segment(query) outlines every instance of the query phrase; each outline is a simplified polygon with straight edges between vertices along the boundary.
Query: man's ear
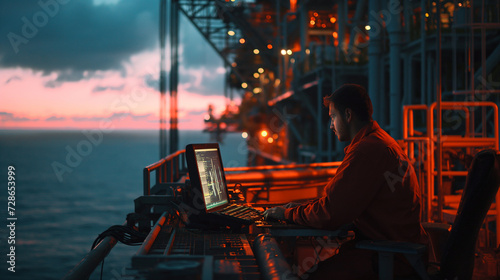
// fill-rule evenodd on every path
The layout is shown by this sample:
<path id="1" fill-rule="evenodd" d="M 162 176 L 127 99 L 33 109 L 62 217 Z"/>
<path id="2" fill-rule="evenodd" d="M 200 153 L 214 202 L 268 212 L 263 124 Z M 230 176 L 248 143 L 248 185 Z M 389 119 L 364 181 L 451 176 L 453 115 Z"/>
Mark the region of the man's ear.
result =
<path id="1" fill-rule="evenodd" d="M 345 119 L 347 123 L 350 123 L 352 119 L 353 115 L 351 114 L 353 113 L 351 109 L 350 108 L 346 108 L 344 113 L 345 115 Z"/>

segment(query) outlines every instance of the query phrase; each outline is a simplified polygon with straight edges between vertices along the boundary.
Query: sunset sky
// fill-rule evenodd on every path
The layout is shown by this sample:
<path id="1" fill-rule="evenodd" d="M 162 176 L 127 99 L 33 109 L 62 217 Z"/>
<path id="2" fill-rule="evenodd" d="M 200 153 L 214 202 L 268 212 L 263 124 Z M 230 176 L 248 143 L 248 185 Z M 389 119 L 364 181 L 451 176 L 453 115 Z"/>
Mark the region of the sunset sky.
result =
<path id="1" fill-rule="evenodd" d="M 28 128 L 45 129 L 95 129 L 111 126 L 116 129 L 159 129 L 159 103 L 160 97 L 158 89 L 160 55 L 158 34 L 159 0 L 142 1 L 106 0 L 82 1 L 60 0 L 43 0 L 39 1 L 1 1 L 0 7 L 0 129 Z M 224 68 L 221 59 L 186 18 L 181 16 L 178 99 L 180 129 L 203 129 L 203 118 L 210 103 L 220 112 L 228 102 L 223 95 Z"/>

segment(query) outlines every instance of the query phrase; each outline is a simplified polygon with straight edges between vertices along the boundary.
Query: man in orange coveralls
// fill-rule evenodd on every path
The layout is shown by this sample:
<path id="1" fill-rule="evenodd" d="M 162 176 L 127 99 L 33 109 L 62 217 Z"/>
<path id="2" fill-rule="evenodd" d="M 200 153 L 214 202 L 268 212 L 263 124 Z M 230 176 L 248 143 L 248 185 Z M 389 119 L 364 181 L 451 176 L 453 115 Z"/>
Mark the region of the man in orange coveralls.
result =
<path id="1" fill-rule="evenodd" d="M 340 141 L 350 141 L 349 145 L 344 149 L 345 157 L 336 174 L 325 187 L 323 196 L 304 204 L 290 203 L 286 205 L 269 209 L 263 214 L 269 218 L 287 220 L 297 224 L 323 229 L 335 230 L 345 224 L 353 224 L 355 228 L 356 238 L 340 247 L 339 253 L 320 263 L 310 271 L 308 279 L 367 279 L 376 278 L 376 252 L 354 248 L 355 241 L 363 239 L 401 241 L 427 244 L 427 236 L 420 223 L 419 187 L 414 170 L 405 154 L 395 140 L 372 119 L 373 110 L 371 101 L 365 89 L 361 85 L 347 84 L 342 86 L 329 96 L 324 98 L 324 105 L 328 107 L 331 120 L 330 128 L 334 131 Z M 412 269 L 403 258 L 395 257 L 395 275 L 412 273 Z"/>

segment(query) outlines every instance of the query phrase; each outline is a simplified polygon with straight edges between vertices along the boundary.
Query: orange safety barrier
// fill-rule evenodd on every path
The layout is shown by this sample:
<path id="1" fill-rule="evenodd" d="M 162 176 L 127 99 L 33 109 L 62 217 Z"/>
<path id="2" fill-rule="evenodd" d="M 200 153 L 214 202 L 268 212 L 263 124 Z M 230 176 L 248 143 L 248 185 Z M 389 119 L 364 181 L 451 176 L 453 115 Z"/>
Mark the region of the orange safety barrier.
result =
<path id="1" fill-rule="evenodd" d="M 442 129 L 442 124 L 435 124 L 434 121 L 437 103 L 434 103 L 429 106 L 425 105 L 410 105 L 404 106 L 403 113 L 403 141 L 407 143 L 406 150 L 409 158 L 417 167 L 418 178 L 422 188 L 421 193 L 423 209 L 423 221 L 430 221 L 432 216 L 432 202 L 435 198 L 434 191 L 435 193 L 434 179 L 437 174 L 441 174 L 441 176 L 464 176 L 468 173 L 466 171 L 442 170 L 443 166 L 436 166 L 435 161 L 436 156 L 437 136 L 434 129 Z M 499 149 L 499 135 L 498 106 L 492 102 L 441 102 L 441 110 L 454 111 L 462 111 L 461 118 L 454 120 L 459 120 L 463 119 L 465 122 L 465 130 L 463 135 L 442 135 L 440 144 L 445 148 L 465 148 L 472 156 L 478 149 L 487 148 L 492 148 Z M 488 137 L 488 132 L 485 127 L 486 120 L 483 120 L 487 114 L 483 113 L 482 125 L 483 131 L 478 138 L 474 130 L 474 111 L 476 107 L 493 109 L 493 131 L 489 131 L 490 137 Z M 426 132 L 416 131 L 414 125 L 414 112 L 419 110 L 424 111 Z M 497 232 L 500 232 L 500 211 L 497 211 Z M 495 200 L 500 201 L 500 193 Z M 500 238 L 497 238 L 497 244 L 500 244 Z"/>
<path id="2" fill-rule="evenodd" d="M 250 167 L 225 168 L 227 185 L 231 188 L 237 184 L 249 203 L 254 205 L 269 206 L 284 203 L 295 200 L 307 200 L 320 196 L 325 185 L 336 173 L 336 171 L 341 162 L 328 162 L 324 163 L 301 164 L 279 165 L 273 165 Z M 264 198 L 261 194 L 265 194 Z"/>
<path id="3" fill-rule="evenodd" d="M 163 183 L 171 183 L 176 182 L 181 179 L 181 177 L 185 175 L 187 171 L 187 168 L 185 158 L 185 150 L 180 150 L 162 159 L 157 162 L 145 167 L 143 170 L 143 195 L 151 195 L 151 181 L 150 177 L 152 172 L 155 172 L 155 185 Z"/>

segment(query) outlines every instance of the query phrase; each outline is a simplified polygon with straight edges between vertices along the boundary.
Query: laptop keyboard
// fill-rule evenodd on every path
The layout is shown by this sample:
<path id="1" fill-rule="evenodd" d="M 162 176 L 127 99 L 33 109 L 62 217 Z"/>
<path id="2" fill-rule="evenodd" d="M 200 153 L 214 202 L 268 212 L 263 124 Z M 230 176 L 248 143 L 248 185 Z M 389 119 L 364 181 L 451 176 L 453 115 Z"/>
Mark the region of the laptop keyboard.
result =
<path id="1" fill-rule="evenodd" d="M 190 231 L 185 229 L 177 229 L 176 235 L 169 254 L 174 255 L 178 254 L 201 255 L 211 255 L 219 258 L 221 257 L 225 259 L 228 257 L 232 257 L 246 255 L 253 255 L 250 245 L 244 234 L 220 233 L 214 234 Z"/>
<path id="2" fill-rule="evenodd" d="M 249 224 L 255 222 L 253 221 L 262 220 L 263 218 L 263 212 L 260 211 L 251 207 L 236 204 L 232 204 L 216 212 L 219 214 L 225 216 L 229 216 L 233 218 L 240 219 Z"/>
<path id="3" fill-rule="evenodd" d="M 172 256 L 195 255 L 209 255 L 213 256 L 214 262 L 214 279 L 230 279 L 253 280 L 262 279 L 255 257 L 251 248 L 250 242 L 244 234 L 226 233 L 221 232 L 213 233 L 196 230 L 190 230 L 183 228 L 177 228 L 174 239 L 171 245 L 168 255 Z M 227 270 L 227 266 L 231 267 L 230 272 L 238 271 L 237 276 L 234 274 L 226 274 L 222 273 L 217 275 L 218 270 L 223 271 Z"/>

